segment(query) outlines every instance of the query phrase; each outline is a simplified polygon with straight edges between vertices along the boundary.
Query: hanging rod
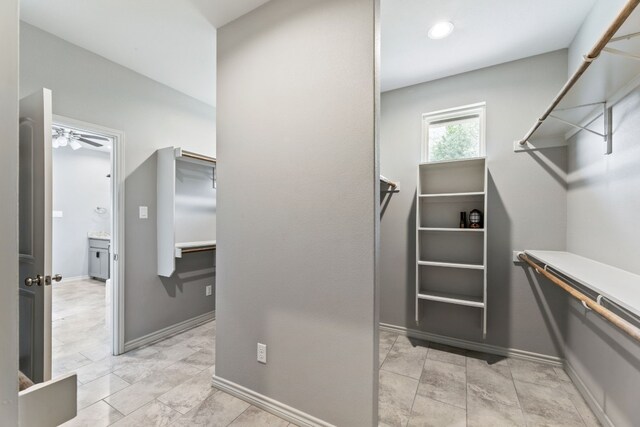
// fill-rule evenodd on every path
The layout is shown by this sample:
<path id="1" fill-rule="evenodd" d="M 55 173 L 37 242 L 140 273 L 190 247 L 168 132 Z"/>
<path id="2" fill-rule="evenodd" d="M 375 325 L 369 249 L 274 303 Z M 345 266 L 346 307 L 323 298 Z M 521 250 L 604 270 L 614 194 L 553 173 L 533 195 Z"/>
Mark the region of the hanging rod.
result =
<path id="1" fill-rule="evenodd" d="M 381 175 L 380 176 L 380 181 L 386 184 L 390 187 L 394 189 L 395 189 L 398 187 L 398 183 L 395 182 L 390 180 L 387 178 Z"/>
<path id="2" fill-rule="evenodd" d="M 589 52 L 584 56 L 581 64 L 578 68 L 565 84 L 546 110 L 524 137 L 519 141 L 519 145 L 523 146 L 549 116 L 589 67 L 593 61 L 597 58 L 626 20 L 640 3 L 640 0 L 627 0 L 626 4 L 618 14 L 614 20 L 598 40 Z"/>
<path id="3" fill-rule="evenodd" d="M 195 153 L 183 150 L 181 150 L 181 155 L 184 157 L 190 158 L 207 162 L 213 163 L 217 163 L 217 162 L 216 158 Z"/>
<path id="4" fill-rule="evenodd" d="M 524 253 L 519 253 L 518 258 L 533 268 L 537 273 L 542 275 L 561 288 L 577 300 L 581 301 L 584 306 L 594 311 L 640 343 L 640 329 L 600 304 L 598 302 L 602 299 L 599 295 L 597 302 L 588 297 L 555 275 L 549 272 L 546 265 L 542 267 L 534 262 Z"/>

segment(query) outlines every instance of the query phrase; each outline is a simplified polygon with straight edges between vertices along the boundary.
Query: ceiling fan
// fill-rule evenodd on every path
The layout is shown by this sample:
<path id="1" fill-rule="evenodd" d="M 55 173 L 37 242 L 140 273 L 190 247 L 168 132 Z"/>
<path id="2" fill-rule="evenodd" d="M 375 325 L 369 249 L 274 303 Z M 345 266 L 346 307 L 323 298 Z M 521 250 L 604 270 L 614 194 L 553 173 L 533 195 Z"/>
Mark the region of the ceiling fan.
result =
<path id="1" fill-rule="evenodd" d="M 96 141 L 107 141 L 110 139 L 100 136 L 81 133 L 70 129 L 66 129 L 58 126 L 52 126 L 52 144 L 53 148 L 70 146 L 74 150 L 82 148 L 82 144 L 80 142 L 96 147 L 101 147 L 105 144 Z"/>

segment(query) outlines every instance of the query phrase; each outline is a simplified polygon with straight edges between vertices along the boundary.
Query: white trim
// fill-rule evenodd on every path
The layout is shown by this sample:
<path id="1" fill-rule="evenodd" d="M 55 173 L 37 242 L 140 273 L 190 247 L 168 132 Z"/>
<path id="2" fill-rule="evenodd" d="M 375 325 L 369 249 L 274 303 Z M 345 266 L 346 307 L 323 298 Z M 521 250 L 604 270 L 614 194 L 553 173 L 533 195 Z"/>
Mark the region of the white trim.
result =
<path id="1" fill-rule="evenodd" d="M 528 351 L 491 345 L 472 341 L 454 338 L 393 325 L 380 323 L 380 329 L 384 331 L 395 333 L 414 338 L 470 350 L 483 352 L 485 353 L 542 363 L 559 367 L 563 367 L 563 359 L 559 357 L 551 356 Z"/>
<path id="2" fill-rule="evenodd" d="M 87 275 L 83 275 L 85 276 L 64 277 L 62 281 L 61 280 L 61 284 L 72 282 L 82 281 L 91 279 L 91 277 Z"/>
<path id="3" fill-rule="evenodd" d="M 122 131 L 54 114 L 53 122 L 61 126 L 77 128 L 104 136 L 112 138 L 113 142 L 111 156 L 111 191 L 112 217 L 111 231 L 112 239 L 111 243 L 112 253 L 111 265 L 112 293 L 111 313 L 112 325 L 112 355 L 118 355 L 125 352 L 124 334 L 125 292 L 125 172 L 125 135 Z"/>
<path id="4" fill-rule="evenodd" d="M 319 427 L 333 427 L 333 425 L 287 405 L 256 392 L 237 384 L 214 375 L 212 379 L 213 386 L 244 401 L 273 414 L 285 420 L 300 426 Z"/>
<path id="5" fill-rule="evenodd" d="M 202 324 L 215 319 L 215 310 L 201 315 L 175 324 L 141 337 L 129 341 L 124 344 L 124 352 L 128 352 L 141 347 L 160 341 L 198 326 Z"/>
<path id="6" fill-rule="evenodd" d="M 569 362 L 565 360 L 564 363 L 564 368 L 567 374 L 589 407 L 604 427 L 615 427 L 614 423 L 609 418 L 596 399 L 586 386 L 580 377 Z"/>
<path id="7" fill-rule="evenodd" d="M 428 151 L 429 151 L 428 130 L 429 123 L 436 121 L 462 118 L 468 115 L 478 115 L 480 124 L 479 139 L 479 153 L 477 157 L 485 157 L 486 153 L 486 102 L 479 102 L 477 103 L 426 113 L 422 113 L 422 131 L 421 154 L 420 163 L 434 163 L 429 160 Z M 464 159 L 455 159 L 458 160 L 466 160 Z"/>

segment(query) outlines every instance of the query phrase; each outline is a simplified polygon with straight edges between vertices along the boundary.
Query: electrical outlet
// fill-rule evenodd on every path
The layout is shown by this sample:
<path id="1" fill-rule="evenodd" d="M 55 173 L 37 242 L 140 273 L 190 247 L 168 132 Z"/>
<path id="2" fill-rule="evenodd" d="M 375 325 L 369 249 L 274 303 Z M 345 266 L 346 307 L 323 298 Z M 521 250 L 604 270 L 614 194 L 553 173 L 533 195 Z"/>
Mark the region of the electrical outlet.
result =
<path id="1" fill-rule="evenodd" d="M 257 346 L 257 361 L 261 363 L 266 364 L 267 362 L 267 345 L 265 344 L 258 343 Z"/>
<path id="2" fill-rule="evenodd" d="M 212 294 L 212 285 L 207 285 L 205 290 L 206 296 L 211 296 Z"/>

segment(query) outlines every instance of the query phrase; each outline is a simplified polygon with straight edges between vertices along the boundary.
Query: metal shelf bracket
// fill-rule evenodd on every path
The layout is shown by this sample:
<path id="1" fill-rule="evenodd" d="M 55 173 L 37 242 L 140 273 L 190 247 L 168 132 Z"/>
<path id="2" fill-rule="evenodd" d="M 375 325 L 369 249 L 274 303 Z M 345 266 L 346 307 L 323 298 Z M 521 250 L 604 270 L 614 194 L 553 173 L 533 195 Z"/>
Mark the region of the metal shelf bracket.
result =
<path id="1" fill-rule="evenodd" d="M 612 123 L 613 107 L 603 102 L 602 103 L 582 105 L 563 109 L 564 110 L 574 109 L 592 105 L 602 104 L 602 115 L 604 119 L 603 128 L 604 128 L 602 133 L 590 129 L 585 126 L 570 122 L 557 116 L 550 114 L 549 117 L 576 128 L 582 130 L 583 130 L 601 137 L 606 144 L 605 154 L 608 155 L 613 153 L 612 144 Z"/>

